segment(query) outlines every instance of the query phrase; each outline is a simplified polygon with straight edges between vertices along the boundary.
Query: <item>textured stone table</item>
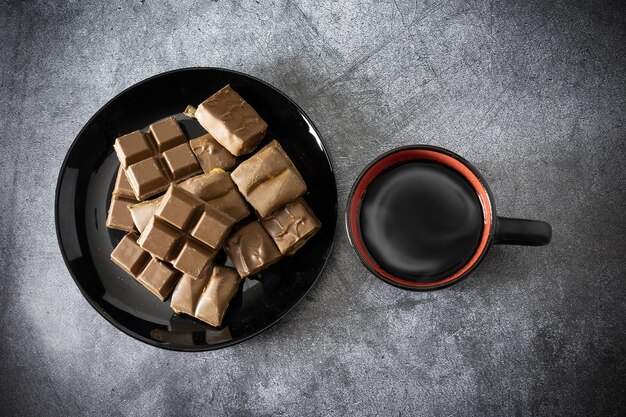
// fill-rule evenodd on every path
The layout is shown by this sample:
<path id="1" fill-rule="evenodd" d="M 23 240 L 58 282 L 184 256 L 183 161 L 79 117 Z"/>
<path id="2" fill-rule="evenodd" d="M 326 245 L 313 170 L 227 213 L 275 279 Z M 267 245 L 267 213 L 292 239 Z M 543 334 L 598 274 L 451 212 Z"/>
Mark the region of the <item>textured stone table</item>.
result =
<path id="1" fill-rule="evenodd" d="M 488 415 L 617 414 L 626 412 L 626 176 L 625 172 L 626 62 L 626 8 L 617 3 L 521 1 L 502 2 L 358 1 L 158 1 L 2 1 L 0 16 L 0 133 L 1 161 L 0 415 L 190 415 Z M 478 272 L 458 285 L 438 292 L 412 293 L 393 288 L 374 278 L 357 260 L 346 239 L 341 214 L 334 253 L 318 284 L 295 310 L 268 331 L 240 345 L 209 353 L 185 354 L 155 349 L 122 334 L 97 314 L 82 297 L 64 266 L 56 241 L 53 214 L 55 184 L 62 159 L 77 133 L 95 111 L 121 90 L 153 74 L 187 66 L 221 66 L 252 74 L 282 89 L 308 112 L 323 134 L 335 164 L 341 208 L 358 171 L 377 154 L 403 144 L 428 143 L 450 148 L 476 164 L 490 181 L 501 215 L 546 219 L 554 226 L 553 244 L 544 248 L 496 247 Z"/>

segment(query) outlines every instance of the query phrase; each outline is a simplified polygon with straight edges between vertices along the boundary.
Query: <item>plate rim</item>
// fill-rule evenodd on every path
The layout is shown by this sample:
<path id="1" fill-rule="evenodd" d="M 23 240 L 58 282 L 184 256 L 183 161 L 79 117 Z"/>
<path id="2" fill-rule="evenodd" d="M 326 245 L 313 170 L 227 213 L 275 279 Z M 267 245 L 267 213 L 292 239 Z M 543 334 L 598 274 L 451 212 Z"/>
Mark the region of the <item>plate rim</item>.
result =
<path id="1" fill-rule="evenodd" d="M 201 352 L 217 350 L 239 344 L 262 333 L 277 323 L 297 306 L 311 290 L 315 285 L 326 268 L 336 240 L 339 207 L 337 183 L 333 161 L 327 144 L 319 130 L 307 113 L 292 99 L 281 90 L 270 84 L 254 76 L 238 71 L 220 67 L 205 67 L 196 66 L 175 69 L 156 74 L 141 80 L 125 88 L 116 94 L 99 108 L 87 121 L 76 135 L 66 152 L 60 167 L 55 188 L 54 217 L 57 244 L 66 268 L 83 297 L 105 320 L 127 336 L 153 347 L 178 352 Z M 330 242 L 320 270 L 311 284 L 294 304 L 278 314 L 276 318 L 265 326 L 240 339 L 216 345 L 194 345 L 186 347 L 159 342 L 138 334 L 132 331 L 119 323 L 87 294 L 70 265 L 63 247 L 60 229 L 59 214 L 59 198 L 62 179 L 67 167 L 68 160 L 79 139 L 91 124 L 110 104 L 129 91 L 156 78 L 172 74 L 198 70 L 223 72 L 245 77 L 262 84 L 276 91 L 296 108 L 311 126 L 318 137 L 328 163 L 335 187 L 335 192 L 337 199 L 335 206 L 335 218 Z"/>

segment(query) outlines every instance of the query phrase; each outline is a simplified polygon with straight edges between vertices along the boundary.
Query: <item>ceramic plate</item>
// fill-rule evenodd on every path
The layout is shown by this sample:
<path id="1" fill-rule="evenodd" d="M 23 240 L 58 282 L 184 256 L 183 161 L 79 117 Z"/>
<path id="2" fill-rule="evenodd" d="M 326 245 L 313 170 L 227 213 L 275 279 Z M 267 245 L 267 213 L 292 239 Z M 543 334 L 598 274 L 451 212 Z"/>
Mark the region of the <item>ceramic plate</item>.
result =
<path id="1" fill-rule="evenodd" d="M 217 68 L 191 68 L 164 73 L 145 80 L 123 91 L 100 109 L 80 132 L 69 150 L 61 168 L 56 191 L 55 216 L 59 245 L 68 269 L 82 293 L 93 307 L 118 329 L 139 340 L 161 348 L 190 351 L 210 350 L 235 344 L 258 334 L 275 323 L 297 304 L 314 284 L 322 271 L 331 251 L 337 216 L 337 192 L 333 169 L 320 134 L 301 108 L 271 85 L 242 73 Z M 147 126 L 151 123 L 169 115 L 176 115 L 189 139 L 202 135 L 204 130 L 194 121 L 183 116 L 182 112 L 188 104 L 196 105 L 228 83 L 253 106 L 269 126 L 265 139 L 259 148 L 272 139 L 278 139 L 301 173 L 308 186 L 305 198 L 322 222 L 322 229 L 292 257 L 287 257 L 255 277 L 246 279 L 231 303 L 222 326 L 217 329 L 188 316 L 174 314 L 167 301 L 160 301 L 110 260 L 110 253 L 125 233 L 105 228 L 105 221 L 115 177 L 119 164 L 112 146 L 118 136 Z M 217 261 L 228 263 L 222 252 Z"/>

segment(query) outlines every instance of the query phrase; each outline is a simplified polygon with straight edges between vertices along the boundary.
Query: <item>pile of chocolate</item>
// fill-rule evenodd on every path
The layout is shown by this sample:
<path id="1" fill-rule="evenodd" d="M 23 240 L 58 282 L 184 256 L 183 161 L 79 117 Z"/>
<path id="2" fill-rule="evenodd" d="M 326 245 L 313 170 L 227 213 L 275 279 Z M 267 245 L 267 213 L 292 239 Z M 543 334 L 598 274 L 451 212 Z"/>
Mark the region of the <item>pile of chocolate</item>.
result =
<path id="1" fill-rule="evenodd" d="M 175 118 L 170 117 L 152 124 L 146 133 L 139 130 L 117 138 L 114 145 L 120 164 L 107 218 L 107 227 L 128 232 L 113 251 L 110 257 L 114 262 L 164 302 L 171 295 L 170 305 L 175 312 L 188 314 L 216 327 L 220 326 L 229 304 L 243 280 L 280 260 L 283 256 L 292 254 L 317 232 L 321 224 L 303 198 L 307 188 L 299 172 L 278 142 L 274 140 L 241 163 L 242 156 L 252 153 L 265 136 L 268 125 L 240 95 L 227 85 L 195 108 L 189 106 L 184 113 L 196 119 L 208 133 L 189 141 Z M 236 269 L 213 264 L 214 258 L 223 248 Z M 257 216 L 251 221 L 237 223 L 250 217 L 249 203 Z"/>

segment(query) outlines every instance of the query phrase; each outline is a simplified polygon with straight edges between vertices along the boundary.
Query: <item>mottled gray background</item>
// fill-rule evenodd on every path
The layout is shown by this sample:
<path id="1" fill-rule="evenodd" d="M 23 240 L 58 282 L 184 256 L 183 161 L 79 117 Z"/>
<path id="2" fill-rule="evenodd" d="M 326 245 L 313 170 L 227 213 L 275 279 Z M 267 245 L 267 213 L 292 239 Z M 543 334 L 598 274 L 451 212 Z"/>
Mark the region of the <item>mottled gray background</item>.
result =
<path id="1" fill-rule="evenodd" d="M 614 415 L 626 413 L 626 177 L 625 173 L 626 59 L 626 14 L 622 2 L 510 1 L 251 1 L 236 3 L 225 1 L 2 1 L 0 5 L 0 150 L 0 246 L 0 414 L 261 415 Z M 370 275 L 353 254 L 340 222 L 334 253 L 318 284 L 295 310 L 267 332 L 240 345 L 209 353 L 185 354 L 155 349 L 122 334 L 96 313 L 82 297 L 64 266 L 56 241 L 53 216 L 54 190 L 61 162 L 72 141 L 89 117 L 119 91 L 151 75 L 187 66 L 221 66 L 245 72 L 272 83 L 304 107 L 323 134 L 335 163 L 341 207 L 359 170 L 376 155 L 401 144 L 428 143 L 450 148 L 474 162 L 490 181 L 500 214 L 545 219 L 554 226 L 553 243 L 545 248 L 495 247 L 479 271 L 460 284 L 438 292 L 411 293 L 388 286 Z"/>

